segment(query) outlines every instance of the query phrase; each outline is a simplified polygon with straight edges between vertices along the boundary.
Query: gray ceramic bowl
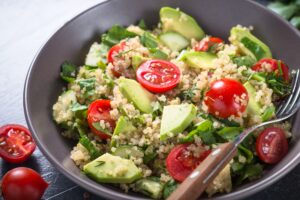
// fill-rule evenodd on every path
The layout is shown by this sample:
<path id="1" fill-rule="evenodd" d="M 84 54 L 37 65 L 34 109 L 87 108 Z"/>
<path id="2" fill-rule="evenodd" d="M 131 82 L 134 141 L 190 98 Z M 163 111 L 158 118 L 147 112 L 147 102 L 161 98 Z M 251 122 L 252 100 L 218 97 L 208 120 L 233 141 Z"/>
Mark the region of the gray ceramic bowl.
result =
<path id="1" fill-rule="evenodd" d="M 300 67 L 300 37 L 299 33 L 279 17 L 257 4 L 246 0 L 174 0 L 147 1 L 137 0 L 109 0 L 94 7 L 82 13 L 67 23 L 53 35 L 41 49 L 32 63 L 26 79 L 24 94 L 24 108 L 28 125 L 40 149 L 54 166 L 70 179 L 86 189 L 100 196 L 111 199 L 143 199 L 146 198 L 136 193 L 126 194 L 114 187 L 104 184 L 99 184 L 91 180 L 81 173 L 69 157 L 72 144 L 61 136 L 58 128 L 52 120 L 51 109 L 61 91 L 63 84 L 59 76 L 61 63 L 66 60 L 79 65 L 82 64 L 92 42 L 99 39 L 99 35 L 107 30 L 114 24 L 128 25 L 136 22 L 142 18 L 149 24 L 158 24 L 158 11 L 163 6 L 178 7 L 195 18 L 207 33 L 211 35 L 227 38 L 231 27 L 238 24 L 249 26 L 254 26 L 254 33 L 271 47 L 275 57 L 284 60 L 291 68 Z M 216 199 L 239 199 L 255 193 L 272 184 L 287 173 L 298 164 L 300 155 L 300 132 L 295 130 L 300 130 L 300 124 L 296 123 L 293 129 L 294 137 L 291 143 L 289 153 L 281 162 L 265 171 L 263 178 L 246 184 L 235 189 L 232 193 L 216 196 Z"/>

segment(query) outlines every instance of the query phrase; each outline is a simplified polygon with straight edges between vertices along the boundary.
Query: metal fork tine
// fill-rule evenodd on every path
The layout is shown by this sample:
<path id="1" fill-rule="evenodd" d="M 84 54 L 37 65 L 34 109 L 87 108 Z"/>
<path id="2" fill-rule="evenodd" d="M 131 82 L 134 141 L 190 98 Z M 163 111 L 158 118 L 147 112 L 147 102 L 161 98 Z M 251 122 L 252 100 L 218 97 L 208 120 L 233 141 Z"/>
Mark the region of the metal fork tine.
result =
<path id="1" fill-rule="evenodd" d="M 294 107 L 295 105 L 298 101 L 300 94 L 300 86 L 298 83 L 297 87 L 298 85 L 297 91 L 296 91 L 294 96 L 293 94 L 294 97 L 289 107 L 285 112 L 285 113 L 289 113 Z"/>
<path id="2" fill-rule="evenodd" d="M 284 105 L 282 103 L 277 110 L 276 115 L 277 117 L 283 114 L 289 106 L 289 105 L 293 98 L 299 81 L 299 76 L 300 72 L 299 69 L 297 69 L 295 74 L 293 78 L 292 90 L 290 95 L 288 99 L 284 102 L 283 101 Z"/>

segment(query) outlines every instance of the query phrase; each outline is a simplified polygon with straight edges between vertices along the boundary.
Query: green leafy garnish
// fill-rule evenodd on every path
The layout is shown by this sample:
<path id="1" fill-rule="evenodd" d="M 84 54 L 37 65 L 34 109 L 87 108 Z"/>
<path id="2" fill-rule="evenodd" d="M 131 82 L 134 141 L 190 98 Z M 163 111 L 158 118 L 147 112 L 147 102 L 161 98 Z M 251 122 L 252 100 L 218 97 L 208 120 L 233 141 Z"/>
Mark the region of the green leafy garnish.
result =
<path id="1" fill-rule="evenodd" d="M 216 138 L 215 140 L 213 125 L 212 121 L 208 120 L 205 120 L 200 123 L 196 125 L 196 128 L 189 132 L 188 135 L 181 139 L 181 142 L 185 143 L 187 142 L 191 142 L 194 140 L 194 136 L 196 136 L 200 137 L 203 142 L 208 145 L 210 145 L 216 143 Z"/>
<path id="2" fill-rule="evenodd" d="M 84 96 L 87 97 L 92 96 L 94 94 L 95 88 L 95 83 L 96 79 L 94 78 L 90 78 L 88 79 L 83 79 L 77 80 L 77 82 L 79 85 L 81 89 L 85 89 Z"/>
<path id="3" fill-rule="evenodd" d="M 144 33 L 140 38 L 140 40 L 143 45 L 144 46 L 150 49 L 155 48 L 159 45 L 158 44 L 156 38 L 155 38 L 151 35 L 152 34 L 148 32 L 144 32 Z"/>
<path id="4" fill-rule="evenodd" d="M 67 61 L 66 61 L 62 64 L 61 69 L 61 71 L 60 75 L 63 80 L 70 83 L 75 81 L 76 77 L 76 66 L 72 64 Z"/>
<path id="5" fill-rule="evenodd" d="M 87 114 L 87 110 L 88 106 L 79 104 L 80 103 L 74 103 L 71 107 L 71 111 L 75 113 L 75 117 L 80 118 L 86 118 Z"/>
<path id="6" fill-rule="evenodd" d="M 153 48 L 149 49 L 149 50 L 151 54 L 150 56 L 153 58 L 159 59 L 166 60 L 168 59 L 168 55 L 162 51 L 156 48 Z"/>
<path id="7" fill-rule="evenodd" d="M 246 161 L 247 163 L 251 163 L 254 157 L 252 152 L 250 152 L 252 151 L 248 149 L 242 145 L 240 145 L 239 144 L 238 149 L 239 154 L 242 154 L 245 158 L 246 156 Z"/>
<path id="8" fill-rule="evenodd" d="M 93 160 L 97 158 L 101 155 L 101 153 L 90 140 L 87 136 L 85 131 L 83 127 L 77 123 L 74 125 L 77 130 L 78 131 L 80 136 L 79 143 L 81 144 L 88 150 L 89 154 L 90 155 L 92 160 Z"/>
<path id="9" fill-rule="evenodd" d="M 109 29 L 107 33 L 102 35 L 102 42 L 103 44 L 109 46 L 107 47 L 112 47 L 112 46 L 117 44 L 122 40 L 127 38 L 131 38 L 137 36 L 136 34 L 127 30 L 123 27 L 119 25 L 115 25 L 110 29 Z"/>
<path id="10" fill-rule="evenodd" d="M 235 57 L 232 59 L 233 63 L 237 64 L 237 66 L 243 66 L 250 67 L 254 65 L 256 61 L 255 59 L 250 56 L 242 56 L 238 57 Z"/>
<path id="11" fill-rule="evenodd" d="M 235 139 L 243 130 L 243 128 L 241 127 L 225 127 L 220 130 L 216 133 L 224 139 L 228 141 L 231 141 Z"/>
<path id="12" fill-rule="evenodd" d="M 169 181 L 165 184 L 163 191 L 163 198 L 166 199 L 168 198 L 166 197 L 169 197 L 172 192 L 176 190 L 179 184 L 173 180 Z"/>

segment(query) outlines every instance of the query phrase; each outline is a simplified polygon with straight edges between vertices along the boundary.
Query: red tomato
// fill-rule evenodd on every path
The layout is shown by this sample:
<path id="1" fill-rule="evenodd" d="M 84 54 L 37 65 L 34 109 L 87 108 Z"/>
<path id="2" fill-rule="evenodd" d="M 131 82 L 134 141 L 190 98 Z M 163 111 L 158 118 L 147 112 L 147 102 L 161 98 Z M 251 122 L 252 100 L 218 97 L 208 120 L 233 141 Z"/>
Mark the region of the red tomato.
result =
<path id="1" fill-rule="evenodd" d="M 7 172 L 4 176 L 2 180 L 2 194 L 5 200 L 40 200 L 48 186 L 48 183 L 44 181 L 44 179 L 35 171 L 29 168 L 23 167 L 19 167 L 11 170 Z"/>
<path id="2" fill-rule="evenodd" d="M 239 116 L 243 112 L 244 112 L 247 106 L 248 102 L 248 94 L 246 90 L 243 85 L 239 82 L 233 79 L 223 78 L 224 79 L 217 80 L 212 83 L 209 90 L 206 92 L 204 100 L 205 103 L 208 107 L 208 112 L 213 115 L 217 117 L 223 118 L 227 118 L 232 115 Z"/>
<path id="3" fill-rule="evenodd" d="M 286 154 L 288 151 L 288 143 L 284 132 L 281 128 L 275 127 L 269 127 L 262 131 L 258 137 L 256 141 L 256 151 L 259 158 L 264 162 L 270 164 L 275 164 L 279 162 Z"/>
<path id="4" fill-rule="evenodd" d="M 5 160 L 8 162 L 13 163 L 20 163 L 28 159 L 30 156 L 34 151 L 36 147 L 36 145 L 28 129 L 23 126 L 14 124 L 7 124 L 9 125 L 2 126 L 0 129 L 0 156 Z"/>
<path id="5" fill-rule="evenodd" d="M 196 157 L 192 154 L 190 154 L 188 149 L 187 148 L 187 147 L 192 144 L 188 143 L 184 143 L 186 144 L 181 144 L 174 147 L 169 154 L 166 160 L 166 166 L 169 173 L 174 179 L 181 182 L 185 180 L 200 163 L 210 154 L 211 150 L 206 150 L 204 147 L 199 156 L 200 157 Z"/>
<path id="6" fill-rule="evenodd" d="M 140 84 L 148 90 L 152 92 L 158 93 L 162 93 L 168 91 L 172 89 L 179 83 L 180 79 L 180 71 L 178 67 L 174 64 L 170 62 L 163 60 L 150 60 L 145 62 L 138 68 L 138 69 L 136 73 L 137 79 Z"/>
<path id="7" fill-rule="evenodd" d="M 216 44 L 219 44 L 224 42 L 221 38 L 215 37 L 207 37 L 203 39 L 194 47 L 195 52 L 196 51 L 205 51 L 203 52 L 209 51 L 209 48 Z"/>
<path id="8" fill-rule="evenodd" d="M 277 74 L 278 75 L 280 74 L 279 67 L 279 66 L 281 67 L 282 75 L 282 76 L 285 81 L 289 81 L 289 71 L 288 66 L 281 61 L 282 60 L 278 60 L 267 58 L 263 59 L 262 59 L 256 63 L 256 64 L 252 66 L 252 70 L 257 71 L 263 71 L 265 70 L 263 66 L 263 64 L 269 64 L 271 66 L 271 70 Z"/>
<path id="9" fill-rule="evenodd" d="M 111 100 L 105 100 L 99 99 L 101 100 L 96 100 L 89 105 L 87 117 L 88 123 L 93 133 L 97 135 L 103 139 L 106 139 L 111 137 L 112 136 L 108 134 L 101 131 L 96 128 L 94 123 L 100 122 L 102 120 L 109 123 L 112 130 L 115 126 L 115 121 L 111 118 L 110 113 L 111 108 L 110 101 Z"/>
<path id="10" fill-rule="evenodd" d="M 111 48 L 108 53 L 107 58 L 108 63 L 110 63 L 114 64 L 116 55 L 117 55 L 124 50 L 125 46 L 126 46 L 126 42 L 122 42 L 118 44 L 117 44 L 112 47 Z M 123 69 L 118 66 L 113 65 L 115 66 L 112 68 L 112 72 L 116 77 L 120 77 L 122 74 Z"/>

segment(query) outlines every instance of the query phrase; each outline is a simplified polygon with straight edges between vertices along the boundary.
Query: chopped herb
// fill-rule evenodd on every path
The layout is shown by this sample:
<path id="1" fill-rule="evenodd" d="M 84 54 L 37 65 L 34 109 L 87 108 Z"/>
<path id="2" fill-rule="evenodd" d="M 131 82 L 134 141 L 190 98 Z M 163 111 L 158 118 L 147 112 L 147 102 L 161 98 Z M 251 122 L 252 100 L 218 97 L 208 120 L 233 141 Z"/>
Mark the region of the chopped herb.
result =
<path id="1" fill-rule="evenodd" d="M 83 79 L 77 80 L 77 82 L 79 85 L 81 89 L 85 89 L 84 96 L 87 97 L 92 96 L 94 93 L 95 87 L 95 83 L 96 79 L 94 78 L 90 78 L 88 79 Z"/>
<path id="2" fill-rule="evenodd" d="M 114 86 L 114 82 L 112 78 L 110 78 L 106 73 L 103 75 L 104 81 L 105 79 L 106 84 L 109 88 L 113 88 Z"/>
<path id="3" fill-rule="evenodd" d="M 281 63 L 281 61 L 279 60 L 277 61 L 277 65 L 278 71 L 280 76 L 284 75 L 283 74 Z"/>
<path id="4" fill-rule="evenodd" d="M 152 115 L 154 120 L 157 116 L 158 116 L 162 114 L 163 108 L 161 104 L 159 103 L 161 102 L 156 101 L 153 106 L 153 108 Z"/>
<path id="5" fill-rule="evenodd" d="M 97 167 L 98 167 L 106 163 L 104 162 L 106 161 L 97 161 L 97 165 L 94 166 Z"/>
<path id="6" fill-rule="evenodd" d="M 120 58 L 127 53 L 133 51 L 133 49 L 130 49 L 126 51 L 121 51 L 115 56 L 119 58 Z"/>
<path id="7" fill-rule="evenodd" d="M 70 83 L 75 81 L 76 77 L 76 66 L 72 64 L 67 61 L 66 61 L 62 64 L 61 69 L 61 71 L 60 75 L 63 80 Z"/>
<path id="8" fill-rule="evenodd" d="M 269 74 L 265 74 L 266 82 L 271 89 L 273 90 L 273 92 L 281 97 L 284 97 L 290 94 L 291 90 L 291 87 L 289 83 L 284 80 L 282 76 L 279 76 L 274 73 L 267 73 Z"/>
<path id="9" fill-rule="evenodd" d="M 141 29 L 146 30 L 147 28 L 146 24 L 144 20 L 145 19 L 141 19 L 138 24 L 138 25 Z"/>
<path id="10" fill-rule="evenodd" d="M 92 125 L 93 127 L 99 131 L 100 131 L 106 134 L 111 136 L 113 134 L 110 132 L 111 131 L 106 128 L 103 128 L 100 124 L 100 122 L 94 122 Z"/>
<path id="11" fill-rule="evenodd" d="M 237 122 L 227 119 L 223 119 L 215 117 L 211 115 L 208 116 L 212 116 L 210 117 L 222 123 L 226 126 L 233 127 L 240 127 L 240 124 Z"/>
<path id="12" fill-rule="evenodd" d="M 180 97 L 181 101 L 188 100 L 192 102 L 193 102 L 193 99 L 196 94 L 195 91 L 199 90 L 201 89 L 197 88 L 194 84 L 194 86 L 188 89 L 189 90 L 182 91 L 179 95 L 179 99 Z"/>

